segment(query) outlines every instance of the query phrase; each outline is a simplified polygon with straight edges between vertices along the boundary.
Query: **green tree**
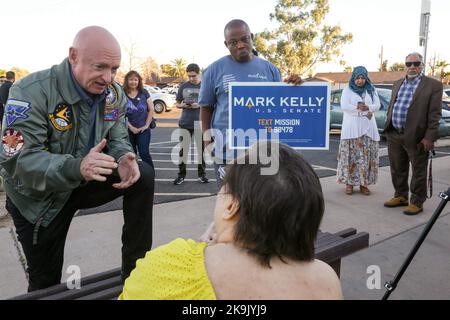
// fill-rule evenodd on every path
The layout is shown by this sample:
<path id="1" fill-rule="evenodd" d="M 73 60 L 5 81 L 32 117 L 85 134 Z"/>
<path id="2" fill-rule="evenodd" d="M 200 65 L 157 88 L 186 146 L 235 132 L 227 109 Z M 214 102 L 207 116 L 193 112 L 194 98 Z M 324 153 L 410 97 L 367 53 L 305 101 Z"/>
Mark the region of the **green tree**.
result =
<path id="1" fill-rule="evenodd" d="M 444 70 L 450 65 L 447 61 L 443 60 L 440 60 L 436 63 L 436 67 L 439 71 L 439 76 L 442 81 L 445 77 L 446 79 L 447 72 Z"/>
<path id="2" fill-rule="evenodd" d="M 390 71 L 405 71 L 405 67 L 404 63 L 401 63 L 397 62 L 393 64 L 392 64 L 390 68 Z"/>
<path id="3" fill-rule="evenodd" d="M 381 65 L 379 69 L 377 69 L 381 72 L 384 72 L 388 70 L 388 60 L 384 60 Z"/>
<path id="4" fill-rule="evenodd" d="M 332 59 L 341 55 L 340 48 L 345 44 L 351 42 L 353 37 L 351 33 L 343 33 L 339 26 L 330 26 L 324 24 L 324 19 L 329 10 L 329 0 L 278 0 L 274 13 L 270 13 L 270 19 L 278 22 L 278 27 L 271 31 L 266 30 L 255 35 L 255 47 L 263 56 L 279 67 L 284 75 L 293 73 L 303 75 L 313 68 L 316 64 L 324 62 L 330 62 Z"/>
<path id="5" fill-rule="evenodd" d="M 16 67 L 12 67 L 11 70 L 12 71 L 15 73 L 15 79 L 18 80 L 26 76 L 31 73 L 27 70 L 22 68 Z"/>
<path id="6" fill-rule="evenodd" d="M 185 80 L 187 79 L 186 66 L 187 68 L 187 62 L 186 60 L 182 58 L 177 58 L 179 59 L 175 59 L 172 61 L 172 65 L 175 71 L 176 76 L 181 78 Z"/>
<path id="7" fill-rule="evenodd" d="M 344 72 L 348 73 L 352 73 L 353 71 L 353 67 L 349 66 L 347 66 L 344 68 Z"/>
<path id="8" fill-rule="evenodd" d="M 186 70 L 187 62 L 184 58 L 179 58 L 177 59 L 172 60 L 170 64 L 162 64 L 160 67 L 162 73 L 168 76 L 173 77 L 179 77 L 185 80 L 187 79 L 187 75 Z"/>
<path id="9" fill-rule="evenodd" d="M 173 66 L 174 65 L 168 64 L 162 64 L 160 67 L 161 70 L 164 75 L 171 77 L 176 77 L 177 75 L 176 76 L 177 71 L 176 70 Z"/>
<path id="10" fill-rule="evenodd" d="M 155 59 L 149 56 L 143 62 L 140 67 L 140 72 L 144 82 L 145 83 L 150 80 L 154 77 L 158 78 L 161 74 L 161 70 Z"/>

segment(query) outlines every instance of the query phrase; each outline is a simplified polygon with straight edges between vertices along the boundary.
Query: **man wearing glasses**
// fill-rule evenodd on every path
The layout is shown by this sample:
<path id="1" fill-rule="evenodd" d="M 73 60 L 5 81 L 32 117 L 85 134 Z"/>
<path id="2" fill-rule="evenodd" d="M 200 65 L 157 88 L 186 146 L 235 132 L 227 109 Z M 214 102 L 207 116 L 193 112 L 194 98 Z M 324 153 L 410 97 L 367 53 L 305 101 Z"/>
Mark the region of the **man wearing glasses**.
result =
<path id="1" fill-rule="evenodd" d="M 438 138 L 438 129 L 441 116 L 441 102 L 443 91 L 442 83 L 423 74 L 424 61 L 422 56 L 418 53 L 411 53 L 405 58 L 406 78 L 398 81 L 394 84 L 385 127 L 385 132 L 387 139 L 392 181 L 395 191 L 395 197 L 384 203 L 384 207 L 392 207 L 408 206 L 403 212 L 407 215 L 415 215 L 423 211 L 423 204 L 427 197 L 427 173 L 428 155 L 434 148 L 434 143 Z M 408 182 L 409 166 L 411 162 L 412 177 L 409 189 Z M 411 191 L 410 201 L 408 201 L 409 191 Z"/>
<path id="2" fill-rule="evenodd" d="M 211 64 L 203 73 L 199 101 L 201 108 L 200 115 L 206 148 L 214 141 L 213 156 L 214 154 L 217 181 L 220 189 L 220 167 L 230 160 L 237 157 L 235 152 L 231 151 L 227 144 L 226 133 L 228 126 L 228 115 L 229 83 L 234 82 L 282 82 L 280 71 L 273 64 L 266 60 L 259 58 L 253 48 L 253 36 L 247 23 L 241 20 L 232 20 L 224 28 L 225 45 L 231 54 L 224 57 Z M 300 84 L 303 82 L 300 77 L 292 75 L 285 81 L 289 83 Z M 214 129 L 212 137 L 210 134 L 210 129 Z"/>

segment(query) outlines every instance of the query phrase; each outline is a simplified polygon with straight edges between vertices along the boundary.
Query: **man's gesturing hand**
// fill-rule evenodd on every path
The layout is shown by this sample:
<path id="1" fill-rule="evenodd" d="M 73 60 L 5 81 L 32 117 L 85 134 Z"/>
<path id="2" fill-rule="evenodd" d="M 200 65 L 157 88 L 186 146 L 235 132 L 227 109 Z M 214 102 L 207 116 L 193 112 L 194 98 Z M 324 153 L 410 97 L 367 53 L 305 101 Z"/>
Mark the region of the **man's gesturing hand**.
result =
<path id="1" fill-rule="evenodd" d="M 125 189 L 137 182 L 140 177 L 139 167 L 136 160 L 136 155 L 130 152 L 121 157 L 118 167 L 118 172 L 121 179 L 120 183 L 113 184 L 113 187 L 117 189 Z"/>
<path id="2" fill-rule="evenodd" d="M 102 182 L 106 181 L 105 175 L 110 175 L 113 171 L 118 166 L 114 158 L 101 152 L 106 145 L 106 139 L 103 139 L 100 143 L 91 149 L 90 151 L 83 159 L 80 166 L 80 171 L 82 175 L 86 181 L 90 181 L 94 180 Z"/>

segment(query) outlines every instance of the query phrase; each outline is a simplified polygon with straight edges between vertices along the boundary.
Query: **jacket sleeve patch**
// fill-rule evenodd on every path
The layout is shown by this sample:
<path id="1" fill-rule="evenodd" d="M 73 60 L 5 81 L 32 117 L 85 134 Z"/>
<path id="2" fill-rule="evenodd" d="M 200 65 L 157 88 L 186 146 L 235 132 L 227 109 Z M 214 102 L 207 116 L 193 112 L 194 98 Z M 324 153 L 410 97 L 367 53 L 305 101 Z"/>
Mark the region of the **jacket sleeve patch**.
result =
<path id="1" fill-rule="evenodd" d="M 4 152 L 6 156 L 11 157 L 19 153 L 23 147 L 24 145 L 24 139 L 22 133 L 18 131 L 13 129 L 7 128 L 4 132 L 2 138 L 2 143 Z"/>
<path id="2" fill-rule="evenodd" d="M 12 125 L 17 119 L 27 119 L 28 117 L 28 113 L 31 108 L 30 103 L 25 101 L 17 100 L 13 99 L 9 99 L 7 102 L 5 109 L 5 115 L 8 127 Z"/>

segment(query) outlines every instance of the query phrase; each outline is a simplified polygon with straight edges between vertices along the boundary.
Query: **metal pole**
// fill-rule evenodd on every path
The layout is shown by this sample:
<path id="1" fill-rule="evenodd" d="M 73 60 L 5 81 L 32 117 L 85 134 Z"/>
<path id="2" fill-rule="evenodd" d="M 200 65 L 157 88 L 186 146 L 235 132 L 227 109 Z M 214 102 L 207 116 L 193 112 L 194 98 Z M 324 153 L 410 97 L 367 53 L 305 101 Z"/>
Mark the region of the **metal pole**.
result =
<path id="1" fill-rule="evenodd" d="M 423 71 L 426 76 L 427 62 L 427 51 L 428 41 L 429 29 L 430 13 L 426 13 L 425 15 L 424 13 L 425 19 L 425 31 L 424 50 L 424 69 Z"/>
<path id="2" fill-rule="evenodd" d="M 423 230 L 413 248 L 410 252 L 407 258 L 396 275 L 393 281 L 389 281 L 385 283 L 385 287 L 387 290 L 383 296 L 382 300 L 387 300 L 390 296 L 392 292 L 396 289 L 399 282 L 404 273 L 412 261 L 414 257 L 417 252 L 440 215 L 449 200 L 450 196 L 450 187 L 446 192 L 442 192 L 439 194 L 439 198 L 442 199 L 440 203 L 436 209 L 433 215 Z"/>

